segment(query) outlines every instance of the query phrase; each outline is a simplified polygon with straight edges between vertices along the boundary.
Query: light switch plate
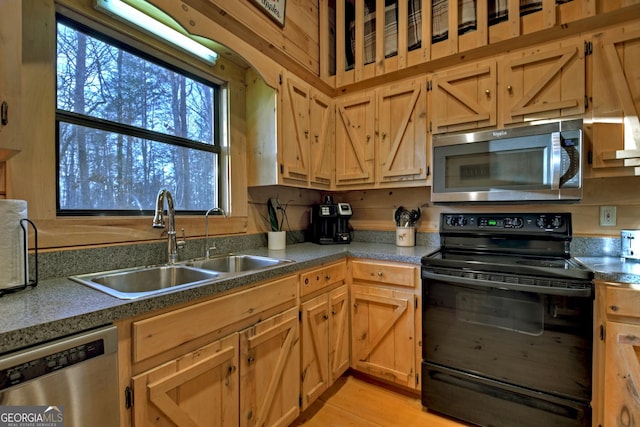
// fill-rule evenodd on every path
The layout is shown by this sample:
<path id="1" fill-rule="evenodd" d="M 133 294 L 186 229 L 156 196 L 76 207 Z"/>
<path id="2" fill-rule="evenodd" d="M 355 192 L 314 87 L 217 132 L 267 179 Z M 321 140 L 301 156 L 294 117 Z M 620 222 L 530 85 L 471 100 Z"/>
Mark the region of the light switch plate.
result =
<path id="1" fill-rule="evenodd" d="M 600 226 L 616 226 L 616 206 L 600 206 Z"/>

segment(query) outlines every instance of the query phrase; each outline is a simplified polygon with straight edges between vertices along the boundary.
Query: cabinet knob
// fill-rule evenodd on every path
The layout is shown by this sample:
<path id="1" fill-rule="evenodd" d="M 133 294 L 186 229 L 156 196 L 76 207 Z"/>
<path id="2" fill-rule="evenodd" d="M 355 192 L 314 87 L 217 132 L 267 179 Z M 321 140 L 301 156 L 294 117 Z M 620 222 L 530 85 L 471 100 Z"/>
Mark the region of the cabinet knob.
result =
<path id="1" fill-rule="evenodd" d="M 379 278 L 382 278 L 383 274 L 383 273 L 382 271 L 378 271 L 377 274 Z"/>
<path id="2" fill-rule="evenodd" d="M 304 281 L 305 285 L 308 285 L 309 283 L 309 278 L 308 277 L 304 279 L 306 280 Z"/>
<path id="3" fill-rule="evenodd" d="M 304 131 L 305 138 L 308 138 L 309 134 L 309 131 L 307 130 Z"/>
<path id="4" fill-rule="evenodd" d="M 331 276 L 330 275 L 326 275 L 325 278 L 326 281 L 330 281 L 331 280 Z"/>
<path id="5" fill-rule="evenodd" d="M 610 307 L 611 311 L 618 311 L 618 307 L 614 305 L 611 305 Z"/>
<path id="6" fill-rule="evenodd" d="M 324 320 L 328 320 L 329 318 L 328 314 L 324 314 L 323 317 Z"/>
<path id="7" fill-rule="evenodd" d="M 513 91 L 513 87 L 510 85 L 507 86 L 507 91 L 510 93 L 514 92 Z"/>
<path id="8" fill-rule="evenodd" d="M 247 363 L 250 364 L 254 362 L 255 360 L 253 356 L 249 356 L 247 359 Z"/>
<path id="9" fill-rule="evenodd" d="M 487 97 L 491 95 L 491 92 L 488 88 L 487 90 L 486 88 L 485 93 Z"/>
<path id="10" fill-rule="evenodd" d="M 367 142 L 370 141 L 371 137 L 370 135 L 366 135 L 366 140 Z"/>
<path id="11" fill-rule="evenodd" d="M 381 139 L 386 139 L 387 134 L 385 133 L 387 132 L 382 132 L 381 137 L 383 138 Z"/>

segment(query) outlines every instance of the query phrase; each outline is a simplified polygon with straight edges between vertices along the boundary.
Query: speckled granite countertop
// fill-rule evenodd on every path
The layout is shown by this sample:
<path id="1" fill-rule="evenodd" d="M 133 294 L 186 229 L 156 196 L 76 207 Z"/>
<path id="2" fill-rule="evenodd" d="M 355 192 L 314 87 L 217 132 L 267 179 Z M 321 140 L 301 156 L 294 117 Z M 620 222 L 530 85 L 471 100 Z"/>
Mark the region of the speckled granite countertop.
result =
<path id="1" fill-rule="evenodd" d="M 606 256 L 608 257 L 577 257 L 577 259 L 595 272 L 595 278 L 599 280 L 628 283 L 635 283 L 640 284 L 640 262 L 636 261 L 625 260 L 624 258 Z"/>
<path id="2" fill-rule="evenodd" d="M 317 265 L 351 256 L 419 264 L 421 256 L 436 249 L 424 246 L 408 247 L 398 247 L 392 244 L 368 243 L 353 243 L 349 245 L 318 245 L 311 243 L 289 245 L 285 251 L 270 251 L 266 248 L 243 250 L 244 253 L 290 259 L 297 262 L 254 273 L 247 273 L 201 286 L 134 300 L 121 300 L 75 282 L 67 278 L 52 279 L 41 281 L 37 287 L 5 296 L 0 299 L 1 314 L 0 323 L 0 354 L 108 324 L 114 321 L 134 316 L 173 305 L 191 301 L 255 283 L 270 278 L 290 273 Z"/>
<path id="3" fill-rule="evenodd" d="M 419 264 L 422 256 L 438 248 L 429 246 L 401 247 L 386 243 L 367 243 L 355 242 L 348 245 L 329 245 L 325 246 L 308 243 L 289 245 L 285 251 L 270 251 L 266 248 L 243 250 L 244 253 L 290 259 L 297 262 L 259 272 L 242 274 L 201 286 L 134 300 L 121 300 L 92 289 L 66 278 L 44 280 L 35 288 L 2 297 L 0 301 L 1 310 L 0 327 L 0 353 L 4 353 L 111 323 L 116 321 L 173 305 L 188 302 L 265 280 L 350 256 L 364 258 Z M 640 283 L 640 263 L 624 262 L 622 258 L 606 257 L 579 257 L 581 261 L 596 272 L 596 278 L 601 280 Z"/>

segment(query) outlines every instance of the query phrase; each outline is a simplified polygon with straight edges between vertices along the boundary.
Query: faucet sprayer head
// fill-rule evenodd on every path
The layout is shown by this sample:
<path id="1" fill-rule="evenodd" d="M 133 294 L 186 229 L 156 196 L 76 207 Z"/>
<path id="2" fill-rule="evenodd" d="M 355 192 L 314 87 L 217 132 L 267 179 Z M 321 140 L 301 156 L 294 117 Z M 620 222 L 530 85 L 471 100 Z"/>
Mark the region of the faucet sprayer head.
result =
<path id="1" fill-rule="evenodd" d="M 152 228 L 165 228 L 164 213 L 164 200 L 166 189 L 161 189 L 158 193 L 156 201 L 156 205 L 154 217 L 152 223 Z"/>

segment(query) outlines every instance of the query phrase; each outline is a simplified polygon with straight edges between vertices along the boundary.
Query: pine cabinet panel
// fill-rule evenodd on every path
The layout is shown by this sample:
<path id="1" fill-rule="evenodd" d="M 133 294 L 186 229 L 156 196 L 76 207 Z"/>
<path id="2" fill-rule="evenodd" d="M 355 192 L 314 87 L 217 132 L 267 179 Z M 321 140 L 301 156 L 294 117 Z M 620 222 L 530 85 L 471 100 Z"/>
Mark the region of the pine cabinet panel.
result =
<path id="1" fill-rule="evenodd" d="M 410 388 L 416 388 L 415 332 L 414 323 L 415 312 L 414 293 L 373 286 L 363 286 L 353 284 L 351 296 L 352 348 L 352 360 L 351 364 L 353 368 L 384 380 Z"/>
<path id="2" fill-rule="evenodd" d="M 300 293 L 301 297 L 307 296 L 336 284 L 344 283 L 346 276 L 346 262 L 340 262 L 328 265 L 300 274 Z"/>
<path id="3" fill-rule="evenodd" d="M 580 39 L 573 39 L 564 42 L 537 46 L 507 55 L 499 59 L 502 64 L 500 79 L 503 115 L 502 120 L 504 124 L 549 118 L 554 119 L 582 114 L 585 112 L 585 96 L 586 92 L 584 50 L 584 41 Z"/>
<path id="4" fill-rule="evenodd" d="M 310 157 L 309 148 L 309 110 L 310 90 L 309 86 L 287 72 L 282 95 L 282 140 L 283 148 L 281 152 L 282 176 L 286 179 L 298 180 L 304 183 L 308 182 Z"/>
<path id="5" fill-rule="evenodd" d="M 301 380 L 302 394 L 302 410 L 306 409 L 344 373 L 349 367 L 349 321 L 348 285 L 343 285 L 333 290 L 311 299 L 301 304 L 302 366 Z"/>
<path id="6" fill-rule="evenodd" d="M 495 126 L 497 121 L 497 85 L 496 64 L 495 60 L 489 60 L 436 73 L 431 76 L 432 80 L 431 106 L 429 110 L 431 114 L 431 129 L 434 134 L 438 133 L 465 130 L 491 126 Z"/>
<path id="7" fill-rule="evenodd" d="M 287 426 L 299 415 L 300 376 L 300 352 L 298 311 L 297 307 L 260 322 L 252 327 L 240 332 L 240 426 Z"/>
<path id="8" fill-rule="evenodd" d="M 334 103 L 331 98 L 316 91 L 312 91 L 309 107 L 310 111 L 309 133 L 310 137 L 310 186 L 317 189 L 328 188 L 333 185 L 335 172 L 335 112 Z"/>
<path id="9" fill-rule="evenodd" d="M 331 98 L 315 90 L 308 84 L 290 73 L 285 73 L 285 80 L 282 91 L 282 135 L 280 154 L 281 171 L 283 180 L 298 181 L 300 186 L 310 186 L 314 188 L 327 188 L 331 186 L 333 177 L 334 104 Z"/>
<path id="10" fill-rule="evenodd" d="M 378 93 L 378 122 L 377 179 L 378 183 L 408 180 L 426 180 L 428 172 L 427 149 L 427 138 L 426 79 L 419 78 L 410 81 L 392 84 L 380 89 Z"/>
<path id="11" fill-rule="evenodd" d="M 21 90 L 22 38 L 22 2 L 13 0 L 0 0 L 0 41 L 0 161 L 5 161 L 20 151 L 22 143 L 21 118 Z"/>
<path id="12" fill-rule="evenodd" d="M 380 262 L 374 262 L 362 260 L 355 260 L 351 262 L 351 273 L 354 280 L 361 281 L 398 286 L 407 287 L 413 289 L 416 285 L 416 281 L 417 267 L 410 265 L 405 265 L 391 264 Z"/>
<path id="13" fill-rule="evenodd" d="M 179 426 L 183 427 L 210 426 L 236 426 L 238 422 L 239 392 L 238 369 L 238 333 L 210 344 L 144 373 L 133 377 L 134 402 L 133 411 L 134 426 Z"/>
<path id="14" fill-rule="evenodd" d="M 352 188 L 378 188 L 392 185 L 396 186 L 423 185 L 427 184 L 429 169 L 427 138 L 427 111 L 426 78 L 416 78 L 382 86 L 376 89 L 343 97 L 336 104 L 336 158 L 336 185 L 339 189 Z"/>
<path id="15" fill-rule="evenodd" d="M 640 123 L 639 119 L 640 109 L 640 70 L 637 65 L 640 61 L 640 23 L 597 34 L 593 39 L 593 129 L 592 140 L 593 168 L 602 168 L 614 171 L 615 175 L 640 175 Z"/>
<path id="16" fill-rule="evenodd" d="M 375 158 L 374 139 L 375 96 L 373 92 L 367 92 L 346 97 L 336 102 L 336 132 L 335 136 L 336 150 L 336 186 L 340 187 L 352 184 L 373 184 L 375 180 L 374 163 Z"/>
<path id="17" fill-rule="evenodd" d="M 607 322 L 606 356 L 604 402 L 604 426 L 615 426 L 636 425 L 640 420 L 640 324 L 629 324 L 614 322 Z"/>

